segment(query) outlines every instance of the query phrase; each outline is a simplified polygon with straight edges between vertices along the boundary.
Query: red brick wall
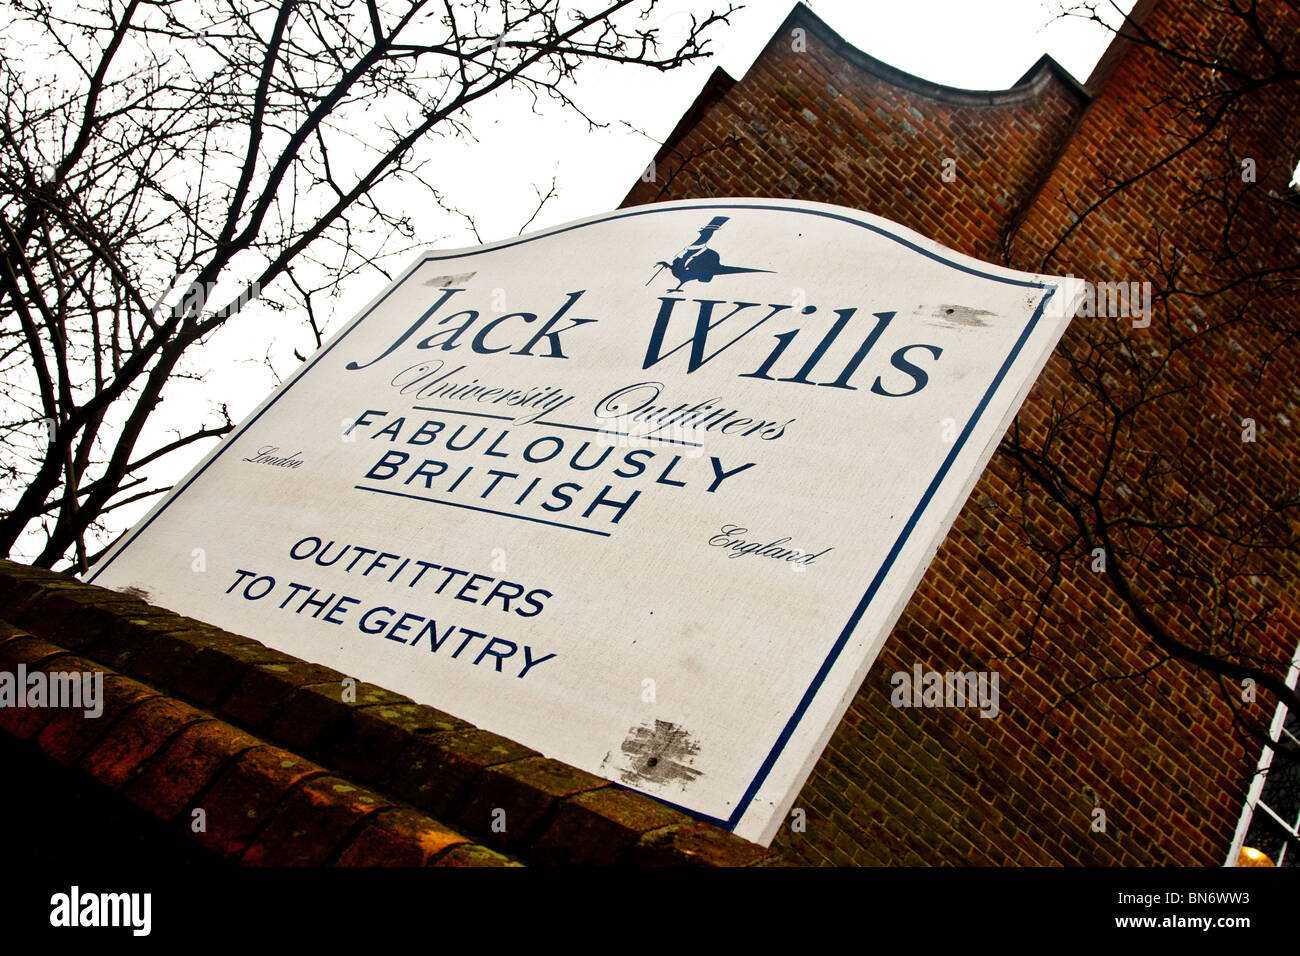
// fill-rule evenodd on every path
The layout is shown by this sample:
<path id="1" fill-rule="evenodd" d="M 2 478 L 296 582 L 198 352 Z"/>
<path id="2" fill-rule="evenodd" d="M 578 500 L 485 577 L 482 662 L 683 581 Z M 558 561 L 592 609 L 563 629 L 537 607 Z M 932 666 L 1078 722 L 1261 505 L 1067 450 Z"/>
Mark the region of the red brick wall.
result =
<path id="1" fill-rule="evenodd" d="M 1058 539 L 1069 525 L 1037 495 L 1021 496 L 1012 462 L 998 454 L 982 478 L 795 804 L 807 813 L 806 832 L 781 831 L 774 846 L 807 863 L 1220 865 L 1229 848 L 1259 748 L 1233 732 L 1232 713 L 1214 676 L 1178 660 L 1161 664 L 1144 677 L 1109 679 L 1154 667 L 1163 657 L 1106 580 L 1081 560 L 1066 562 L 1046 613 L 1035 615 L 1052 565 L 1028 546 L 1026 526 Z M 655 181 L 637 183 L 624 204 L 716 196 L 787 197 L 844 204 L 885 216 L 967 254 L 1025 269 L 1204 292 L 1232 281 L 1246 264 L 1281 265 L 1300 225 L 1300 208 L 1280 199 L 1297 157 L 1300 103 L 1286 91 L 1267 91 L 1225 125 L 1229 138 L 1198 144 L 1089 214 L 1049 257 L 1077 213 L 1106 192 L 1106 176 L 1132 177 L 1190 126 L 1160 91 L 1193 91 L 1205 74 L 1135 44 L 1114 46 L 1088 95 L 1050 62 L 1040 62 L 1015 89 L 999 94 L 965 94 L 906 77 L 852 49 L 804 8 L 798 8 L 748 74 L 668 142 L 657 159 Z M 1174 341 L 1179 333 L 1236 317 L 1285 324 L 1285 300 L 1260 284 L 1246 283 L 1212 299 L 1184 293 L 1156 303 L 1151 329 L 1134 329 L 1127 319 L 1077 318 L 1063 344 L 1078 353 L 1097 348 L 1100 366 L 1126 387 L 1124 358 L 1141 349 L 1146 369 L 1168 357 L 1165 379 L 1186 390 L 1135 416 L 1121 439 L 1120 475 L 1139 475 L 1145 450 L 1159 450 L 1207 466 L 1170 475 L 1161 501 L 1197 497 L 1250 512 L 1262 492 L 1279 491 L 1295 450 L 1287 429 L 1299 392 L 1256 358 L 1261 347 L 1283 344 L 1285 334 L 1239 321 L 1192 345 Z M 995 720 L 964 709 L 893 709 L 889 675 L 919 662 L 928 671 L 998 671 L 1003 707 Z M 1251 38 L 1197 6 L 1139 3 L 1151 35 L 1197 46 L 1211 41 L 1225 64 L 1248 60 Z M 1029 443 L 1040 446 L 1062 404 L 1080 410 L 1083 422 L 1105 423 L 1059 349 L 1017 419 Z M 1192 553 L 1213 564 L 1224 543 L 1191 532 L 1178 534 L 1134 571 L 1146 595 L 1180 588 L 1179 560 Z M 1300 630 L 1294 598 L 1264 578 L 1257 601 L 1279 601 L 1276 619 L 1256 645 L 1264 662 L 1290 657 Z M 1160 612 L 1177 633 L 1205 633 L 1208 610 L 1195 595 Z M 1085 476 L 1104 445 L 1076 429 L 1070 449 Z M 1188 190 L 1208 177 L 1222 183 L 1221 202 L 1206 202 Z M 1129 492 L 1113 479 L 1102 491 L 1112 512 Z M 1257 419 L 1261 441 L 1241 442 L 1241 417 Z M 1255 159 L 1259 181 L 1241 182 L 1240 159 Z M 1262 693 L 1254 717 L 1271 714 L 1272 698 Z M 1106 812 L 1105 832 L 1092 828 L 1097 806 Z M 1226 235 L 1236 255 L 1214 258 Z M 956 161 L 951 183 L 942 177 L 946 157 Z"/>

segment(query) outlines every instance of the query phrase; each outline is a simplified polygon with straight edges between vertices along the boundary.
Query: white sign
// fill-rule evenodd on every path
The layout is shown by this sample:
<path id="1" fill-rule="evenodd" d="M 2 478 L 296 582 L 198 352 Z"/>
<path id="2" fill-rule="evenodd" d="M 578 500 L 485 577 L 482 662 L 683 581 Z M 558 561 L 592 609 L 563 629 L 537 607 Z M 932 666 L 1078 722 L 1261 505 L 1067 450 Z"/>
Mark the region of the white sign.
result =
<path id="1" fill-rule="evenodd" d="M 795 201 L 727 199 L 638 206 L 475 249 L 426 254 L 284 383 L 93 570 L 91 582 L 146 591 L 152 601 L 412 697 L 765 844 L 774 833 L 1076 306 L 1082 283 L 1013 272 L 957 254 L 890 222 L 846 208 Z"/>

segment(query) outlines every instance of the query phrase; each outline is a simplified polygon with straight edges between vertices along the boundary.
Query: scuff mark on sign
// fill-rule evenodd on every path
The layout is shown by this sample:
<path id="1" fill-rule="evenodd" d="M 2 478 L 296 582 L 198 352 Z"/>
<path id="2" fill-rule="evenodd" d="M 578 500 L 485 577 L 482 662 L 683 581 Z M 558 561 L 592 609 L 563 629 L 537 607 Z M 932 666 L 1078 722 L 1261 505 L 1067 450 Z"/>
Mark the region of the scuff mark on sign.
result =
<path id="1" fill-rule="evenodd" d="M 702 772 L 689 765 L 700 748 L 685 729 L 669 721 L 655 719 L 652 727 L 649 723 L 633 727 L 619 749 L 628 756 L 630 765 L 623 767 L 620 772 L 621 782 L 633 786 L 646 783 L 680 783 L 684 787 L 695 780 Z"/>
<path id="2" fill-rule="evenodd" d="M 424 281 L 424 285 L 434 287 L 447 287 L 462 284 L 467 282 L 475 276 L 478 272 L 469 272 L 459 274 L 434 276 Z"/>
<path id="3" fill-rule="evenodd" d="M 986 327 L 989 323 L 982 317 L 995 315 L 993 311 L 955 304 L 942 304 L 932 313 L 932 317 L 939 320 L 944 325 L 948 327 L 960 326 L 975 327 Z"/>
<path id="4" fill-rule="evenodd" d="M 119 592 L 148 602 L 150 596 L 149 591 L 143 588 L 135 586 L 126 586 L 115 589 Z"/>

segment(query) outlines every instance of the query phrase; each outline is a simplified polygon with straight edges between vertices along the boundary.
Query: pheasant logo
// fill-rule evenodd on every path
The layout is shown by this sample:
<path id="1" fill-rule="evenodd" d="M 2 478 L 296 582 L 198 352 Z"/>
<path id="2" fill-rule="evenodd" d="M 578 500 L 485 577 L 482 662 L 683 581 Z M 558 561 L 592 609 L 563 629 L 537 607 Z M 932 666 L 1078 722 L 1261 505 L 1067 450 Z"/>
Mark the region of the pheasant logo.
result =
<path id="1" fill-rule="evenodd" d="M 653 282 L 664 269 L 668 269 L 673 278 L 677 281 L 677 286 L 671 292 L 679 292 L 687 282 L 695 281 L 707 283 L 719 275 L 740 273 L 771 272 L 770 270 L 723 265 L 718 252 L 706 246 L 714 233 L 728 221 L 728 217 L 720 216 L 712 219 L 701 231 L 697 239 L 682 251 L 672 262 L 660 261 L 655 265 L 659 266 L 646 284 Z"/>

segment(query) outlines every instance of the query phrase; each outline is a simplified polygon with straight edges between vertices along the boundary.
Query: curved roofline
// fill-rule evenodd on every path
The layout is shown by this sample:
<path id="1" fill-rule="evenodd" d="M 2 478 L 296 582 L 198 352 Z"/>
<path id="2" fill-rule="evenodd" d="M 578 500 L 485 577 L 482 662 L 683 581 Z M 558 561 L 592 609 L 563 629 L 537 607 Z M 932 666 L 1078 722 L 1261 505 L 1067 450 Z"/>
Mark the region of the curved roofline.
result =
<path id="1" fill-rule="evenodd" d="M 797 2 L 766 44 L 759 58 L 786 32 L 796 27 L 807 28 L 833 52 L 852 65 L 887 84 L 938 101 L 961 106 L 993 107 L 1010 106 L 1035 101 L 1055 80 L 1085 106 L 1093 100 L 1094 94 L 1047 54 L 1042 55 L 1016 84 L 1009 89 L 990 91 L 969 90 L 937 84 L 893 67 L 854 47 L 802 2 Z M 737 85 L 737 81 L 719 66 L 715 68 L 693 103 L 655 153 L 654 163 L 663 162 L 698 123 Z M 635 182 L 620 204 L 620 208 L 626 205 L 639 186 Z M 757 59 L 745 74 L 752 72 L 757 64 Z"/>
<path id="2" fill-rule="evenodd" d="M 1112 40 L 1094 68 L 1085 85 L 1088 90 L 1095 92 L 1105 85 L 1124 57 L 1132 43 L 1133 31 L 1139 30 L 1156 5 L 1159 0 L 1137 0 L 1119 29 L 1115 30 Z"/>
<path id="3" fill-rule="evenodd" d="M 774 37 L 797 26 L 807 27 L 825 44 L 840 56 L 865 72 L 887 83 L 926 97 L 954 105 L 971 106 L 1004 106 L 1017 104 L 1038 98 L 1052 82 L 1054 78 L 1085 102 L 1091 100 L 1092 93 L 1049 55 L 1045 54 L 1010 88 L 1002 90 L 969 90 L 935 83 L 892 66 L 868 54 L 845 39 L 802 2 L 797 2 Z"/>

